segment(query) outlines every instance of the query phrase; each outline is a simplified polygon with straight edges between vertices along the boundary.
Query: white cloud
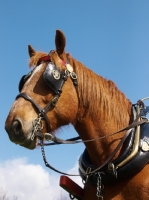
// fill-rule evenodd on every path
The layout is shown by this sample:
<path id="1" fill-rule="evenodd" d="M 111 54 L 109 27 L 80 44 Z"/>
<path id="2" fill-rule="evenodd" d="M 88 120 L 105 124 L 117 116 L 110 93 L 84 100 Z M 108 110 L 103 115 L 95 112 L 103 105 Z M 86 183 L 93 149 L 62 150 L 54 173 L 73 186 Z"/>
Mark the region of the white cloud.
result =
<path id="1" fill-rule="evenodd" d="M 58 200 L 61 195 L 68 196 L 68 194 L 64 192 L 64 190 L 59 187 L 59 176 L 58 174 L 54 175 L 50 175 L 50 173 L 46 171 L 40 165 L 36 165 L 27 163 L 27 159 L 23 158 L 24 159 L 19 159 L 9 160 L 2 163 L 0 163 L 0 188 L 4 188 L 2 189 L 7 192 L 7 198 L 8 196 L 11 200 L 13 196 L 17 196 L 19 200 L 43 200 L 41 199 L 48 200 Z M 68 173 L 78 173 L 78 165 L 76 164 L 73 168 L 68 171 Z M 81 186 L 81 179 L 78 177 L 74 177 L 70 179 L 72 179 Z"/>
<path id="2" fill-rule="evenodd" d="M 82 187 L 83 187 L 82 178 L 81 180 L 80 176 L 74 176 L 70 177 L 72 180 Z M 78 169 L 78 161 L 73 168 L 68 171 L 68 174 L 79 174 Z"/>

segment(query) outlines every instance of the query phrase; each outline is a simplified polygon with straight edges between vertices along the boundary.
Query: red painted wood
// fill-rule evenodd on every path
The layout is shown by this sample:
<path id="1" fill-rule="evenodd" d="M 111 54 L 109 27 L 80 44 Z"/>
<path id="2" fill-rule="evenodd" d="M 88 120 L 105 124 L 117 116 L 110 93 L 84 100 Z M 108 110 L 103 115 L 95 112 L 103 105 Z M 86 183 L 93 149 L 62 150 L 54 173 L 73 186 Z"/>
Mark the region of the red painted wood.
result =
<path id="1" fill-rule="evenodd" d="M 83 189 L 77 184 L 68 177 L 66 176 L 61 176 L 60 179 L 59 185 L 68 192 L 77 197 L 79 197 L 80 200 L 83 200 Z"/>

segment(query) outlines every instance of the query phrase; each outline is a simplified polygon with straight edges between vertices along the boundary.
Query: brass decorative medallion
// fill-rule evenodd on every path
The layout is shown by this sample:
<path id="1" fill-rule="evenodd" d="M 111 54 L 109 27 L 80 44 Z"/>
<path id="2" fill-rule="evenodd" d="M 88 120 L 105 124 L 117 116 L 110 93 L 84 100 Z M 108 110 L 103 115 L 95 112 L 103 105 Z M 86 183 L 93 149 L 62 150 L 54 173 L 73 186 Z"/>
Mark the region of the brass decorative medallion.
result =
<path id="1" fill-rule="evenodd" d="M 54 70 L 53 69 L 52 74 L 54 78 L 54 79 L 59 80 L 60 78 L 60 72 L 58 70 Z"/>
<path id="2" fill-rule="evenodd" d="M 70 64 L 66 64 L 66 68 L 71 74 L 73 71 L 73 69 L 71 65 Z"/>

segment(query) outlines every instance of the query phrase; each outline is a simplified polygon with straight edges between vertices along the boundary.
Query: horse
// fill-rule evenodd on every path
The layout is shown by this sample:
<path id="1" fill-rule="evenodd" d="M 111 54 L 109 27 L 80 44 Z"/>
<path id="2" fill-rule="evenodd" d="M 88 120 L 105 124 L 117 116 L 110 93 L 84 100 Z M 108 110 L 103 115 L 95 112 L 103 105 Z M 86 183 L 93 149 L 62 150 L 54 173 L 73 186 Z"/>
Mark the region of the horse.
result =
<path id="1" fill-rule="evenodd" d="M 34 149 L 37 147 L 39 138 L 50 132 L 52 137 L 56 136 L 56 130 L 65 125 L 72 124 L 80 137 L 84 141 L 89 141 L 84 143 L 86 148 L 85 155 L 80 158 L 80 163 L 85 156 L 90 164 L 85 170 L 88 175 L 90 175 L 90 171 L 103 164 L 116 148 L 127 131 L 122 129 L 130 124 L 133 118 L 131 101 L 120 91 L 114 82 L 94 73 L 94 72 L 75 59 L 65 51 L 66 42 L 66 38 L 64 34 L 61 30 L 56 30 L 55 41 L 56 50 L 53 50 L 48 53 L 35 51 L 31 45 L 27 45 L 30 58 L 29 65 L 33 70 L 27 75 L 22 78 L 19 85 L 20 94 L 16 98 L 11 108 L 5 123 L 5 128 L 11 141 L 24 147 L 30 149 Z M 133 173 L 135 160 L 134 164 L 129 164 L 129 171 L 133 172 L 127 177 L 127 170 L 123 172 L 122 178 L 115 181 L 117 168 L 113 167 L 112 170 L 114 181 L 107 181 L 112 179 L 107 175 L 107 179 L 106 183 L 102 182 L 102 173 L 95 173 L 94 176 L 89 176 L 81 175 L 86 177 L 84 183 L 84 189 L 83 200 L 97 199 L 112 200 L 132 200 L 149 199 L 149 167 L 146 163 L 137 173 Z M 110 160 L 110 164 L 120 156 L 125 143 L 123 143 Z M 111 166 L 107 164 L 100 169 Z M 110 134 L 122 130 L 122 131 L 116 134 Z M 90 177 L 94 177 L 92 182 Z M 83 168 L 83 164 L 80 166 Z"/>

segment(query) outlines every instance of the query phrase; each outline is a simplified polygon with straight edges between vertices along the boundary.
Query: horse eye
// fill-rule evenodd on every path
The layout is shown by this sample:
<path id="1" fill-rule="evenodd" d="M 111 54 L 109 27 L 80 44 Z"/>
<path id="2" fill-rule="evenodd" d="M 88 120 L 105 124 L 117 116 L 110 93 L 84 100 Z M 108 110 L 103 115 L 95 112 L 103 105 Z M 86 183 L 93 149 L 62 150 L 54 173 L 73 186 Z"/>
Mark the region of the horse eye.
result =
<path id="1" fill-rule="evenodd" d="M 27 75 L 23 75 L 21 79 L 20 78 L 19 86 L 18 87 L 20 93 L 25 83 L 30 76 L 31 76 L 32 72 L 33 71 L 29 72 Z"/>

